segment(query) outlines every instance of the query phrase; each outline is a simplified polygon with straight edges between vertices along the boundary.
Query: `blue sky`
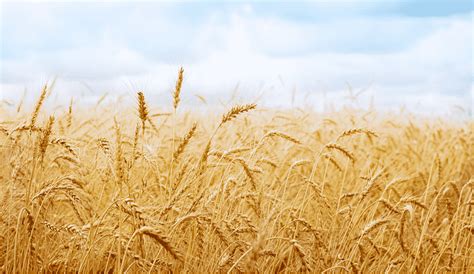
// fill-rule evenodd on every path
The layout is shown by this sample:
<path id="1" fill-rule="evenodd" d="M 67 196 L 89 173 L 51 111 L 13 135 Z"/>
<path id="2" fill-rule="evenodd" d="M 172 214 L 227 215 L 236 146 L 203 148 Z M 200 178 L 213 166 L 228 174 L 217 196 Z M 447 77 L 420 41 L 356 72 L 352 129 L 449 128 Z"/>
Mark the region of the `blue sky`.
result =
<path id="1" fill-rule="evenodd" d="M 56 92 L 64 97 L 73 96 L 91 100 L 104 92 L 123 94 L 132 97 L 136 89 L 142 89 L 153 98 L 166 100 L 180 65 L 185 67 L 186 77 L 184 89 L 185 103 L 197 104 L 194 94 L 202 95 L 212 102 L 229 97 L 237 84 L 243 101 L 261 96 L 263 103 L 272 106 L 282 106 L 311 104 L 318 108 L 331 101 L 339 102 L 346 95 L 349 85 L 355 90 L 366 89 L 360 99 L 362 106 L 372 100 L 380 107 L 395 108 L 403 106 L 426 112 L 447 112 L 455 105 L 468 109 L 472 107 L 473 79 L 473 30 L 471 1 L 458 0 L 432 1 L 419 0 L 391 1 L 366 1 L 335 1 L 278 2 L 270 1 L 248 2 L 239 1 L 137 2 L 128 1 L 34 2 L 3 2 L 1 8 L 1 90 L 3 97 L 13 100 L 26 89 L 33 95 L 45 81 L 58 77 Z M 292 90 L 296 90 L 296 100 L 290 104 Z"/>

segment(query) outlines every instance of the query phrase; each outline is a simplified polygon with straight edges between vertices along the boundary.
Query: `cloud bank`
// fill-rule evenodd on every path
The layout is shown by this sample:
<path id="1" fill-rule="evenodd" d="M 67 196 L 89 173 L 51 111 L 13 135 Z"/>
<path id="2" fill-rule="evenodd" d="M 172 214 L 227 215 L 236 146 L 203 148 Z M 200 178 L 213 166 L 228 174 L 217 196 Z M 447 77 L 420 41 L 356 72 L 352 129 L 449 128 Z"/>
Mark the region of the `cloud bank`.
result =
<path id="1" fill-rule="evenodd" d="M 93 98 L 107 92 L 132 96 L 137 89 L 143 90 L 153 98 L 166 104 L 180 64 L 185 67 L 184 102 L 191 105 L 199 102 L 192 94 L 198 94 L 213 102 L 229 98 L 237 85 L 239 95 L 246 100 L 260 98 L 259 103 L 269 106 L 311 105 L 321 110 L 329 101 L 339 102 L 348 95 L 349 88 L 355 93 L 362 90 L 359 104 L 366 105 L 372 102 L 382 108 L 398 108 L 402 106 L 425 113 L 447 113 L 455 106 L 469 110 L 472 106 L 473 63 L 472 44 L 473 32 L 472 11 L 454 10 L 449 14 L 439 14 L 438 10 L 432 11 L 432 16 L 408 9 L 405 13 L 392 11 L 404 9 L 398 1 L 362 3 L 354 1 L 330 5 L 319 2 L 290 5 L 252 4 L 238 3 L 215 5 L 196 3 L 145 3 L 133 5 L 129 3 L 88 3 L 79 5 L 71 3 L 7 4 L 2 6 L 1 91 L 6 99 L 16 99 L 26 89 L 35 95 L 43 83 L 58 76 L 56 91 L 62 97 Z"/>

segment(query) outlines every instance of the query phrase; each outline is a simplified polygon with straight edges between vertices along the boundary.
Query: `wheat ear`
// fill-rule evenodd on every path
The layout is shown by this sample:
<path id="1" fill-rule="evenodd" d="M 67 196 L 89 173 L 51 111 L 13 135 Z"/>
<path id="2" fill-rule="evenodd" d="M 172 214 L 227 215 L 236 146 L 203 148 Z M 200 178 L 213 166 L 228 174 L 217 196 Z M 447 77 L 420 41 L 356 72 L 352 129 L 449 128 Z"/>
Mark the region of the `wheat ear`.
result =
<path id="1" fill-rule="evenodd" d="M 367 224 L 362 231 L 360 237 L 362 237 L 366 235 L 370 232 L 384 224 L 389 223 L 390 221 L 386 219 L 380 219 L 378 220 L 374 220 Z"/>
<path id="2" fill-rule="evenodd" d="M 183 153 L 185 148 L 188 144 L 190 140 L 194 135 L 196 131 L 197 125 L 197 123 L 194 123 L 190 130 L 186 134 L 176 150 L 173 155 L 173 159 L 176 160 L 177 160 L 179 156 Z"/>
<path id="3" fill-rule="evenodd" d="M 50 116 L 50 117 L 44 130 L 39 145 L 41 161 L 43 160 L 46 152 L 47 146 L 48 146 L 50 137 L 52 133 L 52 129 L 54 122 L 54 116 Z"/>
<path id="4" fill-rule="evenodd" d="M 69 129 L 72 125 L 73 106 L 73 100 L 71 97 L 70 103 L 68 109 L 67 122 L 66 127 Z"/>
<path id="5" fill-rule="evenodd" d="M 221 123 L 218 125 L 220 126 L 230 121 L 235 118 L 240 114 L 246 112 L 247 112 L 256 108 L 256 104 L 247 104 L 245 105 L 238 105 L 231 108 L 232 109 L 222 116 Z"/>
<path id="6" fill-rule="evenodd" d="M 325 147 L 329 149 L 334 149 L 340 151 L 340 152 L 354 163 L 355 162 L 355 158 L 351 152 L 347 149 L 340 145 L 335 143 L 329 143 L 331 144 L 327 144 Z"/>
<path id="7" fill-rule="evenodd" d="M 173 106 L 176 111 L 180 101 L 180 94 L 183 81 L 183 79 L 184 69 L 181 67 L 178 74 L 178 80 L 177 78 L 175 89 L 173 95 Z"/>
<path id="8" fill-rule="evenodd" d="M 271 137 L 273 136 L 282 138 L 287 140 L 296 144 L 301 144 L 301 142 L 295 138 L 290 136 L 289 135 L 282 132 L 276 131 L 272 131 L 268 133 L 267 133 L 264 138 L 267 137 Z"/>
<path id="9" fill-rule="evenodd" d="M 32 115 L 30 125 L 30 127 L 34 127 L 39 113 L 42 106 L 46 97 L 48 89 L 47 86 L 47 84 L 45 84 L 41 92 L 41 94 L 37 102 L 36 103 L 35 108 Z"/>
<path id="10" fill-rule="evenodd" d="M 365 133 L 368 136 L 378 137 L 378 135 L 373 131 L 367 129 L 359 128 L 353 128 L 355 129 L 350 129 L 345 131 L 339 135 L 338 140 L 344 137 L 348 137 L 357 134 Z"/>
<path id="11" fill-rule="evenodd" d="M 138 106 L 139 118 L 141 119 L 142 123 L 142 131 L 144 135 L 145 129 L 145 125 L 146 121 L 148 118 L 148 113 L 149 115 L 148 109 L 143 92 L 139 92 L 137 93 L 138 101 Z"/>

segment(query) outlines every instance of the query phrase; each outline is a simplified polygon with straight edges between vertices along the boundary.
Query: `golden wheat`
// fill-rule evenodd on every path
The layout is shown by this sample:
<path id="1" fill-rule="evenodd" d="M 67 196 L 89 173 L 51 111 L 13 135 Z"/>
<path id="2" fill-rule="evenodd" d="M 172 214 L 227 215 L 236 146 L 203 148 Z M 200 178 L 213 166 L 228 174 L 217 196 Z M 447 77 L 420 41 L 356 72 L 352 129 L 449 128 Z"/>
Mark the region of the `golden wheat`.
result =
<path id="1" fill-rule="evenodd" d="M 174 160 L 177 160 L 179 156 L 183 153 L 185 148 L 188 144 L 190 140 L 194 135 L 196 131 L 197 125 L 197 123 L 194 123 L 190 130 L 189 130 L 183 138 L 181 142 L 176 150 L 173 155 Z"/>
<path id="2" fill-rule="evenodd" d="M 184 69 L 181 67 L 178 74 L 178 80 L 177 78 L 175 89 L 173 95 L 173 108 L 176 110 L 178 106 L 180 101 L 181 101 L 180 96 L 181 89 L 183 81 L 183 79 Z"/>
<path id="3" fill-rule="evenodd" d="M 49 89 L 44 87 L 37 102 L 32 108 L 3 109 L 0 125 L 0 160 L 4 163 L 0 169 L 0 271 L 6 273 L 78 272 L 83 273 L 239 272 L 284 273 L 306 272 L 321 273 L 357 272 L 364 273 L 402 273 L 473 272 L 472 244 L 474 240 L 473 215 L 474 175 L 474 125 L 471 120 L 455 123 L 405 114 L 389 115 L 349 108 L 329 113 L 317 113 L 310 110 L 260 109 L 258 115 L 248 111 L 256 109 L 256 104 L 236 105 L 220 117 L 211 105 L 205 113 L 179 106 L 183 74 L 181 68 L 175 88 L 171 113 L 163 112 L 145 99 L 143 92 L 137 92 L 138 102 L 109 103 L 102 97 L 96 105 L 84 106 L 72 101 L 58 111 L 66 115 L 54 117 L 48 108 L 42 108 Z"/>
<path id="4" fill-rule="evenodd" d="M 223 115 L 220 123 L 219 126 L 224 124 L 230 121 L 238 116 L 239 114 L 250 111 L 251 110 L 256 108 L 256 104 L 248 104 L 246 105 L 238 105 L 231 108 L 228 112 Z"/>
<path id="5" fill-rule="evenodd" d="M 145 124 L 148 119 L 148 109 L 143 92 L 139 92 L 137 93 L 138 101 L 138 106 L 139 118 L 141 119 L 142 123 L 142 128 L 143 134 L 145 131 Z"/>
<path id="6" fill-rule="evenodd" d="M 37 101 L 33 112 L 32 115 L 30 123 L 30 127 L 34 127 L 39 113 L 42 106 L 46 98 L 48 89 L 47 85 L 45 84 L 41 92 L 40 96 Z"/>

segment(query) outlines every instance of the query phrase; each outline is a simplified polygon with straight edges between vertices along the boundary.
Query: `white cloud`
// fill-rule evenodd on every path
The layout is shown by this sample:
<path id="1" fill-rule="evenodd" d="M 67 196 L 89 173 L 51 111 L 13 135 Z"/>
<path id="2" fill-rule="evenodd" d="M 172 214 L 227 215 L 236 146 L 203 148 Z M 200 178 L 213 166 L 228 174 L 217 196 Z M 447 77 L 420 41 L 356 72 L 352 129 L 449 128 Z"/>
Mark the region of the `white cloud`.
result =
<path id="1" fill-rule="evenodd" d="M 183 95 L 187 95 L 191 104 L 191 94 L 196 93 L 210 97 L 227 98 L 235 86 L 239 82 L 241 95 L 251 98 L 264 91 L 265 97 L 262 103 L 273 106 L 287 106 L 291 100 L 291 92 L 295 87 L 297 91 L 297 102 L 312 103 L 316 106 L 322 106 L 323 92 L 328 93 L 326 97 L 335 99 L 347 90 L 346 81 L 357 89 L 372 85 L 371 89 L 363 95 L 366 104 L 372 94 L 380 105 L 392 107 L 406 105 L 414 109 L 426 111 L 448 111 L 451 105 L 469 106 L 469 93 L 472 88 L 472 23 L 470 15 L 437 18 L 377 17 L 351 18 L 334 22 L 300 22 L 269 16 L 260 16 L 248 5 L 242 5 L 229 13 L 215 11 L 199 24 L 182 23 L 171 15 L 153 20 L 143 14 L 152 14 L 135 9 L 117 29 L 109 25 L 101 32 L 100 39 L 74 47 L 66 47 L 53 51 L 36 51 L 22 57 L 3 60 L 2 90 L 7 97 L 15 97 L 23 91 L 23 87 L 36 92 L 44 81 L 58 75 L 59 79 L 57 92 L 71 96 L 92 96 L 86 85 L 96 92 L 110 91 L 128 93 L 131 97 L 135 89 L 144 89 L 150 96 L 166 98 L 160 101 L 166 104 L 180 63 L 185 66 L 186 78 Z M 148 45 L 158 45 L 157 54 Z"/>

